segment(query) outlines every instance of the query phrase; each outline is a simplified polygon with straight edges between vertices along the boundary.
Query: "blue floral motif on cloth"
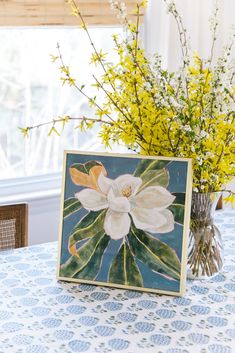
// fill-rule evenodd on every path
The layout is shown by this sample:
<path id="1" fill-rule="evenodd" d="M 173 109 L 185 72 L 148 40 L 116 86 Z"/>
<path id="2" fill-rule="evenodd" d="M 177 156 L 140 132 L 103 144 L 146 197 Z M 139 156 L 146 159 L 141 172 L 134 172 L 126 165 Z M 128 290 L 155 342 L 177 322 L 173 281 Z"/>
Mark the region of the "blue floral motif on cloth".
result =
<path id="1" fill-rule="evenodd" d="M 222 271 L 211 279 L 207 281 L 188 281 L 186 294 L 183 298 L 164 296 L 148 293 L 93 286 L 88 284 L 79 284 L 60 282 L 56 281 L 56 269 L 57 243 L 44 244 L 0 253 L 0 353 L 73 353 L 77 352 L 98 353 L 112 353 L 116 352 L 129 353 L 235 353 L 235 347 L 235 211 L 231 210 L 216 211 L 216 217 L 224 239 L 225 247 L 225 263 Z"/>

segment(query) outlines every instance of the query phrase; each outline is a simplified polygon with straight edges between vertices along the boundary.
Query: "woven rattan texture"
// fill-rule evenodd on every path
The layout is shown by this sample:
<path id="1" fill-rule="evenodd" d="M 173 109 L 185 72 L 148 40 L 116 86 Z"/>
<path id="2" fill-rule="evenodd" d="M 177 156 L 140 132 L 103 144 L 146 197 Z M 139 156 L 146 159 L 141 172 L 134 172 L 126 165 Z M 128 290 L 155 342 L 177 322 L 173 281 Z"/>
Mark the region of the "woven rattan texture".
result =
<path id="1" fill-rule="evenodd" d="M 11 249 L 26 246 L 28 242 L 27 225 L 28 221 L 27 204 L 15 204 L 13 205 L 6 205 L 0 206 L 0 251 L 3 250 Z"/>
<path id="2" fill-rule="evenodd" d="M 16 230 L 16 219 L 11 219 L 7 220 L 0 220 L 0 249 L 11 249 L 15 248 L 16 244 L 16 238 L 15 240 Z"/>

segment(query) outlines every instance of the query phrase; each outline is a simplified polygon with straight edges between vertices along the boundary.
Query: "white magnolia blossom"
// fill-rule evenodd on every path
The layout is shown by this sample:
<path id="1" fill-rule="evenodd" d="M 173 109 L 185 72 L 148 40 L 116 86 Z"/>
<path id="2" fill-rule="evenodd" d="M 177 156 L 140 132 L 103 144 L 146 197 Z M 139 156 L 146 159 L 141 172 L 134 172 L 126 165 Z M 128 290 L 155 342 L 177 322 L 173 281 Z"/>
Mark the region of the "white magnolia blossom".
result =
<path id="1" fill-rule="evenodd" d="M 174 218 L 172 212 L 166 208 L 172 204 L 175 198 L 170 192 L 163 187 L 159 186 L 151 186 L 144 188 L 138 192 L 142 183 L 141 178 L 133 176 L 129 174 L 122 175 L 114 180 L 105 177 L 101 172 L 98 179 L 98 184 L 100 192 L 95 190 L 86 188 L 75 194 L 85 209 L 91 211 L 98 211 L 104 209 L 108 209 L 104 221 L 104 229 L 107 235 L 116 240 L 125 237 L 129 232 L 132 218 L 136 228 L 155 233 L 168 233 L 174 229 Z"/>

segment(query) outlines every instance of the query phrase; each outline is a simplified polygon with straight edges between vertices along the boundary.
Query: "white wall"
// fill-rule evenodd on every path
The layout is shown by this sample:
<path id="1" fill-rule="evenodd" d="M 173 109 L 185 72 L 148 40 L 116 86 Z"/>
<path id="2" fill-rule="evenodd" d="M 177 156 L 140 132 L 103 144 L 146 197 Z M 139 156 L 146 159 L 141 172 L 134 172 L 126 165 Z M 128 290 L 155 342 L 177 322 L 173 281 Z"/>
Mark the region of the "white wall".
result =
<path id="1" fill-rule="evenodd" d="M 60 209 L 60 195 L 56 196 L 28 201 L 29 209 L 29 245 L 31 245 L 58 240 L 59 236 L 59 231 Z"/>

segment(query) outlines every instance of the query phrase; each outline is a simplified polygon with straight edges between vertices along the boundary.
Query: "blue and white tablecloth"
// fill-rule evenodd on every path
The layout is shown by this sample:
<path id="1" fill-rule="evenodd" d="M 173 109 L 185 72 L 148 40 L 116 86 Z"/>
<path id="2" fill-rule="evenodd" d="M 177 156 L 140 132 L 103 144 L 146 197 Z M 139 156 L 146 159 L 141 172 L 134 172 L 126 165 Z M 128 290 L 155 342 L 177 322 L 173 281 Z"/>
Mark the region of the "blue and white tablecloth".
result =
<path id="1" fill-rule="evenodd" d="M 103 353 L 115 352 L 134 353 L 235 353 L 235 210 L 229 210 L 216 212 L 217 222 L 222 232 L 225 244 L 225 262 L 223 271 L 212 279 L 207 281 L 188 281 L 186 294 L 183 298 L 166 296 L 87 285 L 80 285 L 58 282 L 55 277 L 56 268 L 57 244 L 51 243 L 15 250 L 11 252 L 4 252 L 0 254 L 0 353 L 72 353 L 76 352 Z"/>

